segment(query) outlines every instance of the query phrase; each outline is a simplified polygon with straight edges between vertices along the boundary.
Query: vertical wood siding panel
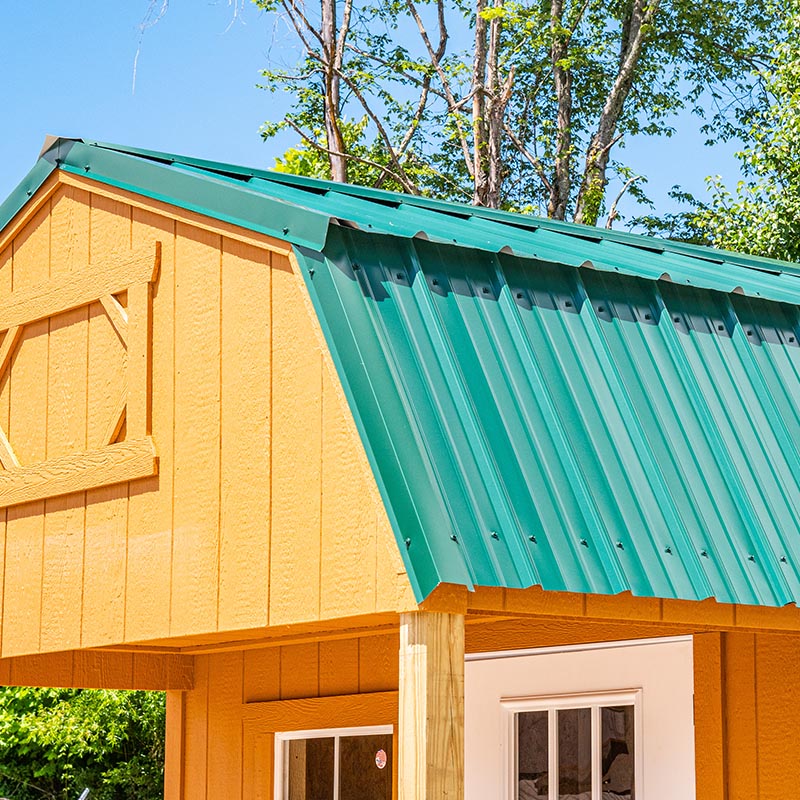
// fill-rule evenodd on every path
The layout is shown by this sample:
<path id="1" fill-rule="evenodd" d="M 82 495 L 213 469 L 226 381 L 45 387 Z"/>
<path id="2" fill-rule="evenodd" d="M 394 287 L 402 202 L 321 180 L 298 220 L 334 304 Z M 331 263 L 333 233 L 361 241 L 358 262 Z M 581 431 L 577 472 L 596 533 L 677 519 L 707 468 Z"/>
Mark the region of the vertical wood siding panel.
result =
<path id="1" fill-rule="evenodd" d="M 10 294 L 12 286 L 13 257 L 11 245 L 0 251 L 0 297 L 4 297 Z M 0 622 L 3 620 L 6 546 L 6 531 L 7 509 L 3 509 L 0 513 Z M 10 398 L 10 383 L 7 369 L 5 374 L 0 377 L 0 425 L 5 433 L 9 431 Z M 0 652 L 2 652 L 2 633 L 3 627 L 0 623 Z"/>
<path id="2" fill-rule="evenodd" d="M 281 655 L 279 647 L 268 648 L 244 651 L 244 673 L 243 702 L 247 703 L 280 700 Z"/>
<path id="3" fill-rule="evenodd" d="M 717 800 L 726 796 L 725 753 L 722 646 L 721 633 L 695 634 L 693 641 L 695 724 L 695 748 L 697 800 Z"/>
<path id="4" fill-rule="evenodd" d="M 243 791 L 245 800 L 271 800 L 274 796 L 273 782 L 274 754 L 274 735 L 253 733 L 245 740 Z"/>
<path id="5" fill-rule="evenodd" d="M 242 725 L 241 702 L 242 695 L 243 653 L 239 651 L 211 656 L 209 664 L 209 684 L 208 791 L 209 798 L 224 798 L 234 800 L 242 796 Z"/>
<path id="6" fill-rule="evenodd" d="M 359 692 L 392 691 L 397 689 L 399 681 L 399 633 L 385 635 L 359 638 Z"/>
<path id="7" fill-rule="evenodd" d="M 82 633 L 82 646 L 94 646 L 122 641 L 124 637 L 125 591 L 128 484 L 121 484 L 87 491 L 86 539 L 84 577 L 84 615 Z M 127 353 L 100 303 L 93 303 L 89 310 L 89 363 L 87 380 L 89 395 L 89 411 L 87 421 L 88 447 L 101 446 L 103 436 L 108 429 L 125 386 Z M 131 207 L 93 194 L 92 199 L 90 248 L 93 262 L 108 257 L 108 253 L 130 247 Z"/>
<path id="8" fill-rule="evenodd" d="M 184 751 L 185 717 L 184 705 L 185 701 L 185 692 L 169 691 L 166 695 L 165 769 L 164 792 L 164 800 L 183 800 L 184 794 Z"/>
<path id="9" fill-rule="evenodd" d="M 728 777 L 728 791 L 727 800 L 750 800 L 758 796 L 758 740 L 756 715 L 755 634 L 740 632 L 724 633 L 725 669 L 726 762 Z"/>
<path id="10" fill-rule="evenodd" d="M 270 496 L 270 274 L 269 253 L 226 238 L 223 242 L 221 337 L 221 476 L 219 628 L 228 630 L 266 625 L 268 617 Z"/>
<path id="11" fill-rule="evenodd" d="M 132 233 L 134 247 L 162 242 L 161 271 L 153 292 L 153 329 L 152 360 L 153 366 L 152 433 L 159 458 L 159 476 L 132 483 L 130 487 L 125 616 L 125 640 L 132 641 L 168 636 L 169 632 L 173 535 L 173 471 L 175 348 L 174 326 L 175 244 L 175 221 L 151 212 L 133 208 Z"/>
<path id="12" fill-rule="evenodd" d="M 351 694 L 359 693 L 359 643 L 357 639 L 320 642 L 319 649 L 319 692 L 320 696 Z"/>
<path id="13" fill-rule="evenodd" d="M 323 430 L 322 473 L 322 509 L 321 592 L 320 602 L 322 618 L 370 613 L 375 607 L 376 561 L 376 534 L 374 510 L 364 455 L 355 434 L 345 415 L 344 398 L 330 371 L 327 367 L 322 373 Z"/>
<path id="14" fill-rule="evenodd" d="M 6 561 L 3 656 L 38 652 L 41 617 L 42 563 L 44 525 L 44 501 L 9 508 L 7 516 Z M 10 421 L 7 433 L 22 465 L 44 461 L 46 449 L 48 324 L 46 320 L 26 326 L 12 361 L 9 379 L 10 401 Z M 50 205 L 48 201 L 13 242 L 13 289 L 19 289 L 32 286 L 48 278 L 50 269 Z"/>
<path id="15" fill-rule="evenodd" d="M 214 733 L 209 727 L 209 656 L 196 656 L 195 661 L 195 679 L 194 688 L 186 693 L 184 705 L 185 721 L 185 734 L 184 743 L 185 753 L 184 800 L 217 800 L 207 794 L 208 762 L 207 758 L 209 735 Z"/>
<path id="16" fill-rule="evenodd" d="M 218 593 L 220 442 L 220 236 L 178 223 L 176 246 L 175 349 L 175 394 L 174 540 L 172 573 L 171 630 L 183 634 L 216 631 Z"/>
<path id="17" fill-rule="evenodd" d="M 41 649 L 47 651 L 72 649 L 80 645 L 84 562 L 85 494 L 81 493 L 45 500 L 42 607 Z M 48 402 L 46 456 L 52 458 L 83 451 L 87 448 L 87 430 L 88 307 L 82 307 L 49 319 L 48 376 Z M 89 260 L 90 207 L 88 194 L 80 190 L 62 186 L 54 195 L 51 202 L 51 254 L 50 277 L 57 281 L 77 273 L 86 274 Z"/>
<path id="18" fill-rule="evenodd" d="M 322 363 L 319 341 L 311 328 L 300 278 L 295 275 L 285 259 L 274 256 L 272 275 L 273 365 L 272 408 L 272 520 L 270 578 L 270 625 L 276 625 L 295 621 L 319 619 L 320 602 L 320 572 L 321 414 L 321 397 Z"/>
<path id="19" fill-rule="evenodd" d="M 798 789 L 797 766 L 800 762 L 800 741 L 796 734 L 800 713 L 800 695 L 796 687 L 797 660 L 800 653 L 800 637 L 777 634 L 756 634 L 756 667 L 759 798 L 777 798 L 794 796 Z"/>
<path id="20" fill-rule="evenodd" d="M 284 646 L 280 648 L 281 668 L 281 700 L 318 696 L 319 690 L 319 645 L 315 643 Z"/>

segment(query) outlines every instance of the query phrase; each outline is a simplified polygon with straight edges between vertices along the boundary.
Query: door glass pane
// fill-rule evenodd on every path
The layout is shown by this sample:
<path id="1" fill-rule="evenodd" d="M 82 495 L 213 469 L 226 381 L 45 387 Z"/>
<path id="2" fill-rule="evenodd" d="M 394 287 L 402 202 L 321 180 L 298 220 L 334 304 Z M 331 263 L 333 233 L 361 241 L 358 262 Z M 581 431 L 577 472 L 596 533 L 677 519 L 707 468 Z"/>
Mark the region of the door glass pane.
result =
<path id="1" fill-rule="evenodd" d="M 388 733 L 380 735 L 342 737 L 339 742 L 339 800 L 392 800 L 392 735 Z"/>
<path id="2" fill-rule="evenodd" d="M 517 715 L 517 763 L 518 783 L 517 800 L 540 800 L 548 797 L 549 782 L 548 777 L 548 711 L 523 712 Z"/>
<path id="3" fill-rule="evenodd" d="M 634 738 L 634 706 L 614 706 L 601 708 L 601 723 L 603 791 L 635 799 L 634 774 L 635 745 Z"/>
<path id="4" fill-rule="evenodd" d="M 558 730 L 559 798 L 572 800 L 569 796 L 591 791 L 592 778 L 591 735 L 591 710 L 587 708 L 559 710 L 557 714 Z"/>
<path id="5" fill-rule="evenodd" d="M 334 800 L 334 737 L 290 740 L 285 750 L 286 758 L 284 784 L 286 788 L 285 794 L 286 800 Z"/>

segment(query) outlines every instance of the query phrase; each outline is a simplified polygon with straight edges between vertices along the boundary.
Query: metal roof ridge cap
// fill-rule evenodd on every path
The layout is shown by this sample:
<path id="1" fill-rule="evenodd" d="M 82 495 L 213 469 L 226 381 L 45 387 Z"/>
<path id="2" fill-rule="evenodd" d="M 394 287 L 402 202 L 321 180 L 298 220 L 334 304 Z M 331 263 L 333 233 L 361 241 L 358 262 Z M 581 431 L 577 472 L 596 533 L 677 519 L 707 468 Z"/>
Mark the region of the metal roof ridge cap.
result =
<path id="1" fill-rule="evenodd" d="M 9 223 L 19 214 L 27 203 L 57 168 L 55 164 L 44 158 L 40 158 L 7 197 L 0 204 L 0 231 L 4 230 Z"/>
<path id="2" fill-rule="evenodd" d="M 217 174 L 176 168 L 169 164 L 122 151 L 95 147 L 77 139 L 65 158 L 58 167 L 110 185 L 140 194 L 245 228 L 283 239 L 290 243 L 302 245 L 321 252 L 326 244 L 332 217 L 319 211 L 260 192 L 240 182 L 230 183 Z M 211 184 L 226 192 L 234 192 L 248 195 L 254 200 L 295 210 L 316 220 L 317 224 L 310 238 L 291 234 L 288 228 L 281 229 L 263 224 L 257 219 L 234 216 L 220 209 L 201 205 L 188 198 L 172 194 L 167 190 L 152 185 L 154 179 L 134 182 L 122 175 L 104 174 L 113 170 L 98 171 L 88 170 L 81 156 L 94 149 L 103 149 L 108 159 L 120 159 L 124 163 L 145 162 L 149 170 L 164 171 L 166 175 L 179 176 L 185 180 Z"/>

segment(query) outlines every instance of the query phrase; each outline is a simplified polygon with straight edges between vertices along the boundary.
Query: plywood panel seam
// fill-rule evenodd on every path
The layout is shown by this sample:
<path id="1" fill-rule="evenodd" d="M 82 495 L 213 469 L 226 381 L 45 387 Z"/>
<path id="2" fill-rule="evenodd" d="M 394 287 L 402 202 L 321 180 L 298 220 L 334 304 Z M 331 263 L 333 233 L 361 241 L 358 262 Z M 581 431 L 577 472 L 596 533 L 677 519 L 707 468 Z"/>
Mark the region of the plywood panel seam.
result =
<path id="1" fill-rule="evenodd" d="M 266 578 L 267 585 L 266 596 L 267 625 L 271 624 L 272 610 L 272 580 L 271 582 L 273 560 L 272 556 L 273 532 L 274 475 L 273 462 L 274 422 L 274 380 L 275 362 L 274 355 L 275 349 L 274 342 L 275 336 L 271 331 L 269 345 L 269 361 L 270 365 L 269 374 L 268 398 L 269 408 L 268 437 L 268 463 L 270 488 L 268 501 L 270 533 L 267 548 L 268 566 Z M 269 252 L 268 268 L 270 272 L 269 287 L 268 291 L 270 324 L 273 325 L 274 315 L 274 276 L 273 253 Z"/>
<path id="2" fill-rule="evenodd" d="M 754 690 L 753 695 L 754 705 L 755 741 L 755 752 L 754 757 L 755 765 L 757 798 L 761 797 L 760 755 L 759 706 L 759 696 L 758 661 L 757 657 L 759 641 L 759 634 L 753 634 L 753 676 Z"/>
<path id="3" fill-rule="evenodd" d="M 173 224 L 172 270 L 172 302 L 171 317 L 172 327 L 171 336 L 172 386 L 171 399 L 172 403 L 171 416 L 172 424 L 170 445 L 172 454 L 171 463 L 170 498 L 170 524 L 171 536 L 170 540 L 169 587 L 169 597 L 168 632 L 173 633 L 173 616 L 174 586 L 173 575 L 175 559 L 175 485 L 176 463 L 175 454 L 176 434 L 175 430 L 176 408 L 176 393 L 175 388 L 177 379 L 176 344 L 177 327 L 176 322 L 177 296 L 177 264 L 178 222 L 174 219 Z"/>
<path id="4" fill-rule="evenodd" d="M 216 615 L 215 630 L 220 630 L 220 606 L 222 575 L 222 566 L 221 562 L 222 552 L 223 518 L 222 520 L 223 506 L 222 481 L 223 455 L 223 392 L 222 388 L 223 372 L 223 348 L 222 344 L 223 330 L 223 264 L 224 242 L 221 235 L 219 241 L 218 267 L 219 281 L 217 301 L 218 305 L 218 327 L 219 333 L 217 358 L 218 362 L 219 388 L 219 400 L 217 412 L 218 440 L 217 513 L 217 544 L 216 551 L 217 561 L 216 568 L 217 572 L 216 591 Z"/>
<path id="5" fill-rule="evenodd" d="M 323 560 L 325 556 L 325 545 L 323 536 L 324 516 L 324 458 L 326 433 L 324 416 L 325 410 L 325 389 L 324 372 L 325 368 L 324 359 L 320 353 L 319 364 L 319 428 L 320 432 L 319 447 L 319 523 L 318 527 L 319 549 L 319 557 L 317 565 L 317 577 L 318 589 L 316 593 L 317 606 L 316 611 L 316 618 L 320 620 L 322 611 L 323 577 Z"/>

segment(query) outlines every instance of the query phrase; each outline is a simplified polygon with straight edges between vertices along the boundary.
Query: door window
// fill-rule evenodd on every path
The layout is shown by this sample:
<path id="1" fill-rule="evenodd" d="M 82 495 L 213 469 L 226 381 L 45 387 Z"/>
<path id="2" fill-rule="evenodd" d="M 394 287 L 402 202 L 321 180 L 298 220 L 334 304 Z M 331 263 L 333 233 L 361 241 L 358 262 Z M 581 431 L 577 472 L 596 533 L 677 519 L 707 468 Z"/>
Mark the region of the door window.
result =
<path id="1" fill-rule="evenodd" d="M 276 800 L 392 800 L 393 751 L 392 727 L 378 727 L 332 730 L 302 731 L 276 735 L 278 762 L 282 767 L 276 785 Z"/>
<path id="2" fill-rule="evenodd" d="M 510 758 L 509 770 L 515 777 L 513 800 L 636 800 L 636 772 L 641 766 L 636 743 L 636 728 L 638 692 L 593 696 L 584 695 L 503 702 L 509 720 Z"/>

